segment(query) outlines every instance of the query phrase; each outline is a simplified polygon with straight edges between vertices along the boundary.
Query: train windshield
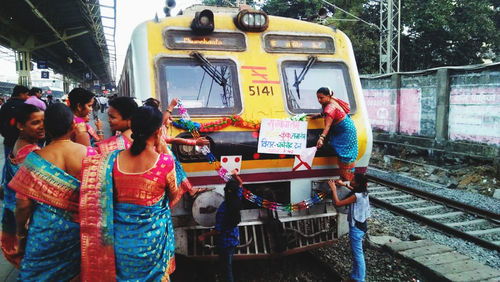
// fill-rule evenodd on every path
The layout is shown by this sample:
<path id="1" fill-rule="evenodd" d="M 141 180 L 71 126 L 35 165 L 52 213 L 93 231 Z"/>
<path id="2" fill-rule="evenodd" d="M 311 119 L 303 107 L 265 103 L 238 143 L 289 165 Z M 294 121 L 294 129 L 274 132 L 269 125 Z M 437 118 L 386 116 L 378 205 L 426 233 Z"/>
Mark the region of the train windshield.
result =
<path id="1" fill-rule="evenodd" d="M 182 102 L 183 106 L 188 109 L 190 114 L 199 115 L 214 115 L 235 114 L 240 113 L 242 108 L 240 95 L 238 85 L 236 65 L 231 60 L 210 60 L 209 65 L 205 64 L 194 58 L 190 59 L 183 59 L 161 58 L 158 63 L 159 79 L 162 101 L 170 101 L 174 98 L 179 98 Z"/>
<path id="2" fill-rule="evenodd" d="M 339 98 L 349 103 L 351 109 L 351 113 L 355 113 L 356 107 L 352 87 L 346 64 L 335 62 L 317 62 L 314 57 L 310 57 L 308 61 L 287 61 L 282 64 L 282 73 L 285 83 L 285 87 L 287 102 L 287 106 L 290 112 L 295 114 L 304 113 L 316 113 L 321 110 L 321 106 L 318 102 L 316 96 L 316 91 L 321 87 L 329 87 L 333 90 L 335 97 Z"/>

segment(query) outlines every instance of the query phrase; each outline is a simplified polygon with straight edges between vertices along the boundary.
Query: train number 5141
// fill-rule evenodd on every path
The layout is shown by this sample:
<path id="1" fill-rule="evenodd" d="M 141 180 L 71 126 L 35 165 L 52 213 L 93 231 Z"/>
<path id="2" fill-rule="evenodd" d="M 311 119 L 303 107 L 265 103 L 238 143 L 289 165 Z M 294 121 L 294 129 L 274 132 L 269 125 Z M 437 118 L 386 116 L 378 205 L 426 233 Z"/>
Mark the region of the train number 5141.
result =
<path id="1" fill-rule="evenodd" d="M 259 96 L 263 95 L 272 96 L 274 95 L 274 90 L 272 86 L 266 86 L 260 87 L 262 86 L 249 86 L 250 97 L 251 96 L 255 96 L 255 95 Z"/>

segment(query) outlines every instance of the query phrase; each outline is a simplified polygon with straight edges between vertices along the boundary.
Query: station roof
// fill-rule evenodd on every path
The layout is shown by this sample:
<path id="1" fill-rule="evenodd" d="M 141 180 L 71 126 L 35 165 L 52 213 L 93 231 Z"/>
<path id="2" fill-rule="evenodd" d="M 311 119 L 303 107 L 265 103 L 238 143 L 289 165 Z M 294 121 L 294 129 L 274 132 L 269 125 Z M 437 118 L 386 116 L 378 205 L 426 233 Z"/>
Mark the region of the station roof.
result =
<path id="1" fill-rule="evenodd" d="M 87 79 L 100 80 L 101 83 L 109 83 L 114 80 L 112 70 L 110 66 L 110 57 L 116 56 L 113 46 L 108 46 L 100 13 L 99 0 L 2 0 L 0 11 L 0 45 L 18 51 L 30 51 L 32 60 L 46 60 L 48 66 L 56 72 L 66 75 L 78 81 L 82 81 L 87 73 L 91 73 L 91 79 L 87 75 Z M 111 32 L 114 40 L 114 22 Z M 113 4 L 112 9 L 116 11 Z"/>

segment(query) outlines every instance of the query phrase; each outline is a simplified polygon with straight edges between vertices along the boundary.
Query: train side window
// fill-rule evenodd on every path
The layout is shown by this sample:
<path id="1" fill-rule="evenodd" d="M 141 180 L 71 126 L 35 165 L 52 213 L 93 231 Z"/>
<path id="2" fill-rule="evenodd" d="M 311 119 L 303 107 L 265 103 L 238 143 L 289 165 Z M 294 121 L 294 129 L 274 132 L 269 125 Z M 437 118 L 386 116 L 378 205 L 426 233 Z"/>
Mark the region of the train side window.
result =
<path id="1" fill-rule="evenodd" d="M 174 98 L 179 98 L 190 115 L 225 115 L 238 114 L 242 111 L 242 106 L 238 83 L 236 64 L 232 60 L 216 59 L 210 59 L 210 63 L 215 67 L 216 76 L 212 70 L 202 67 L 199 62 L 193 59 L 167 58 L 162 58 L 157 61 L 158 84 L 161 94 L 162 103 L 164 107 Z M 174 115 L 178 113 L 175 109 Z"/>
<path id="2" fill-rule="evenodd" d="M 316 62 L 304 73 L 304 68 L 307 63 L 306 61 L 287 61 L 282 63 L 282 73 L 285 84 L 285 94 L 287 102 L 287 107 L 290 112 L 294 114 L 307 113 L 317 113 L 321 111 L 321 106 L 318 102 L 316 96 L 316 91 L 321 87 L 326 86 L 333 90 L 336 97 L 348 102 L 351 108 L 351 114 L 356 112 L 356 106 L 349 73 L 347 67 L 344 63 L 336 62 Z"/>

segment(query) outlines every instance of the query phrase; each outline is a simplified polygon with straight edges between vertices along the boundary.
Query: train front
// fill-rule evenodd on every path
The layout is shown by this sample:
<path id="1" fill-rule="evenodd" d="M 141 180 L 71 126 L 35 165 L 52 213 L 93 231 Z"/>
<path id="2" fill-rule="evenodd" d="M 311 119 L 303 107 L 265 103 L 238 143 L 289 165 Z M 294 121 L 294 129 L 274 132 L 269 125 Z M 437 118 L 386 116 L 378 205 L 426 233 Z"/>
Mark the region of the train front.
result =
<path id="1" fill-rule="evenodd" d="M 298 158 L 304 149 L 314 147 L 323 128 L 323 119 L 313 120 L 303 116 L 322 112 L 316 97 L 316 90 L 322 86 L 330 87 L 337 97 L 348 102 L 351 108 L 350 115 L 357 127 L 359 151 L 355 170 L 363 172 L 367 168 L 371 147 L 371 133 L 350 40 L 341 32 L 321 25 L 285 18 L 268 16 L 260 11 L 245 10 L 239 11 L 210 8 L 185 11 L 184 15 L 146 23 L 135 32 L 132 39 L 129 64 L 136 68 L 130 77 L 135 84 L 135 96 L 148 95 L 159 98 L 165 108 L 173 98 L 179 98 L 182 104 L 173 111 L 174 125 L 169 131 L 172 136 L 190 138 L 196 132 L 210 140 L 209 151 L 212 159 L 199 147 L 173 144 L 172 148 L 194 186 L 212 188 L 213 192 L 203 193 L 194 199 L 187 194 L 173 210 L 177 253 L 202 259 L 214 257 L 214 239 L 201 245 L 196 237 L 214 224 L 217 206 L 223 198 L 224 180 L 219 176 L 221 167 L 226 171 L 238 170 L 244 182 L 245 194 L 242 221 L 239 225 L 240 243 L 234 258 L 251 258 L 290 254 L 330 243 L 348 231 L 345 212 L 335 209 L 325 188 L 328 179 L 338 176 L 337 156 L 334 151 L 325 146 L 316 152 L 314 159 L 309 163 Z M 141 68 L 145 61 L 151 64 Z"/>

